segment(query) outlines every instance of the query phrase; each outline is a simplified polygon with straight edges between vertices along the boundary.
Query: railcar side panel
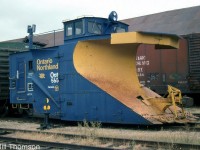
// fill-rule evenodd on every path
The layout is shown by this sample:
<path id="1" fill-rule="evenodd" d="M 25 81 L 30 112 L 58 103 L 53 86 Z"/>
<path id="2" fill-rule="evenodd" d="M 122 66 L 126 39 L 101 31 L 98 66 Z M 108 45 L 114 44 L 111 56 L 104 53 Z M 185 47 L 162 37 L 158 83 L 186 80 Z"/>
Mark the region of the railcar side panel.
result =
<path id="1" fill-rule="evenodd" d="M 155 49 L 153 45 L 142 45 L 140 46 L 138 51 L 136 60 L 137 62 L 137 71 L 140 82 L 142 84 L 149 87 L 154 91 L 155 91 L 160 94 L 165 94 L 165 93 L 167 89 L 167 85 L 172 85 L 179 88 L 184 93 L 190 93 L 188 78 L 189 73 L 188 72 L 188 57 L 187 40 L 185 39 L 180 39 L 179 49 L 165 49 L 161 50 L 159 49 Z"/>

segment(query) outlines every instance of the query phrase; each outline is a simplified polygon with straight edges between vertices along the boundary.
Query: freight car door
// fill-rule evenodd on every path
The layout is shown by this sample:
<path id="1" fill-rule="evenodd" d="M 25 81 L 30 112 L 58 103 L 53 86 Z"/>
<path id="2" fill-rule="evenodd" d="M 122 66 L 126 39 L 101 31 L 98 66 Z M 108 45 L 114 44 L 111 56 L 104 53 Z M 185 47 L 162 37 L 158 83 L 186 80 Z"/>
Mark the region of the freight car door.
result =
<path id="1" fill-rule="evenodd" d="M 24 59 L 19 59 L 17 62 L 17 84 L 16 82 L 17 86 L 17 91 L 18 93 L 22 93 L 25 92 L 26 86 L 25 78 L 26 70 L 26 65 L 24 61 Z"/>
<path id="2" fill-rule="evenodd" d="M 24 58 L 19 58 L 18 60 L 17 58 L 16 69 L 17 67 L 16 74 L 16 91 L 17 89 L 16 93 L 17 91 L 16 99 L 19 100 L 26 100 L 26 64 L 24 60 L 26 59 Z"/>

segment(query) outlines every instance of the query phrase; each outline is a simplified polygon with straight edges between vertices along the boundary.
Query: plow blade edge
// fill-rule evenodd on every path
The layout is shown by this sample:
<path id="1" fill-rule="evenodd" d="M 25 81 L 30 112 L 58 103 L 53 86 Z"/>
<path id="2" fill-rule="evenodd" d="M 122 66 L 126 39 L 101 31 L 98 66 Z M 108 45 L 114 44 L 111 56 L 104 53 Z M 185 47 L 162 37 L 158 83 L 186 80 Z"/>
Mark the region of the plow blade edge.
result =
<path id="1" fill-rule="evenodd" d="M 174 115 L 173 109 L 168 99 L 164 98 L 147 88 L 141 85 L 139 82 L 136 70 L 136 57 L 138 46 L 143 43 L 144 44 L 153 44 L 159 47 L 166 48 L 178 48 L 179 43 L 178 42 L 179 39 L 175 36 L 170 35 L 166 35 L 135 32 L 129 32 L 127 33 L 116 33 L 111 35 L 111 39 L 97 40 L 80 41 L 76 46 L 73 55 L 74 65 L 78 73 L 88 80 L 119 101 L 124 105 L 154 124 L 161 124 L 167 122 L 171 123 L 183 121 L 184 122 L 190 122 L 195 120 L 192 114 L 185 114 L 189 116 L 183 117 L 180 110 L 179 118 L 175 118 Z M 178 106 L 175 107 L 179 110 Z"/>

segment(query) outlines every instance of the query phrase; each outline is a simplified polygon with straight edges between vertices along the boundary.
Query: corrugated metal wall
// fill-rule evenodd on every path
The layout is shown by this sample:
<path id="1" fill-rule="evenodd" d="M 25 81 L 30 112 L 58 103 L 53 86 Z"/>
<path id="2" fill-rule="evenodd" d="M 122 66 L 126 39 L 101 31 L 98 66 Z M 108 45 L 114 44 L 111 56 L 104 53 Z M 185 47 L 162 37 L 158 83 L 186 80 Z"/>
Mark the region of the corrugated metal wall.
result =
<path id="1" fill-rule="evenodd" d="M 189 36 L 188 41 L 188 45 L 189 45 L 188 49 L 189 53 L 189 77 L 190 89 L 195 91 L 200 90 L 200 35 L 198 34 L 193 34 Z"/>
<path id="2" fill-rule="evenodd" d="M 10 53 L 8 50 L 2 49 L 0 47 L 0 100 L 4 100 L 4 99 L 8 98 L 9 88 L 8 90 L 9 85 L 8 87 L 9 81 L 8 83 L 9 72 L 9 68 L 8 57 Z"/>

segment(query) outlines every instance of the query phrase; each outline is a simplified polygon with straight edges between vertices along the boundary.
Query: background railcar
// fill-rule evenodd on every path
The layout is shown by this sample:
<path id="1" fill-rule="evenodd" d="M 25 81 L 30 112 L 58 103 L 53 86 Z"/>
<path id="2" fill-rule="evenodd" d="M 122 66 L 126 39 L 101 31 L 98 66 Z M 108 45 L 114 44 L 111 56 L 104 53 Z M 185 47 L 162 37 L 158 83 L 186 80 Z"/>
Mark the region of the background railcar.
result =
<path id="1" fill-rule="evenodd" d="M 28 44 L 23 42 L 0 42 L 0 111 L 1 115 L 4 115 L 5 112 L 6 114 L 6 110 L 8 106 L 10 98 L 10 96 L 9 91 L 10 93 L 9 84 L 9 58 L 10 54 L 16 53 L 19 52 L 27 51 L 28 49 Z M 33 48 L 39 48 L 42 46 L 35 44 L 34 43 Z"/>
<path id="2" fill-rule="evenodd" d="M 200 92 L 200 34 L 191 34 L 193 35 L 184 36 L 184 38 L 180 39 L 179 49 L 175 50 L 173 49 L 155 50 L 154 46 L 148 45 L 141 45 L 138 51 L 136 61 L 137 59 L 137 70 L 140 83 L 146 85 L 144 86 L 150 87 L 154 91 L 158 93 L 163 95 L 166 93 L 167 85 L 172 85 L 178 88 L 186 95 L 192 96 L 195 100 L 195 105 L 199 105 L 200 103 L 198 99 L 200 98 L 199 94 Z"/>

